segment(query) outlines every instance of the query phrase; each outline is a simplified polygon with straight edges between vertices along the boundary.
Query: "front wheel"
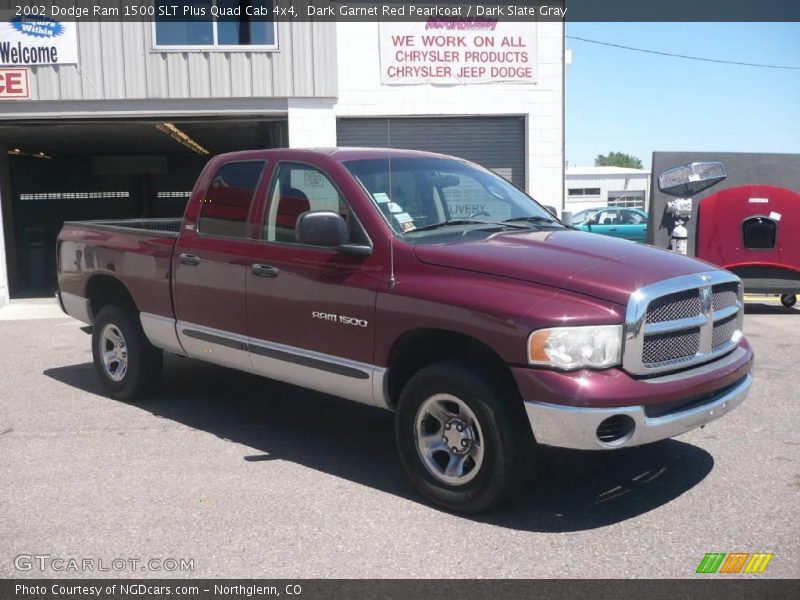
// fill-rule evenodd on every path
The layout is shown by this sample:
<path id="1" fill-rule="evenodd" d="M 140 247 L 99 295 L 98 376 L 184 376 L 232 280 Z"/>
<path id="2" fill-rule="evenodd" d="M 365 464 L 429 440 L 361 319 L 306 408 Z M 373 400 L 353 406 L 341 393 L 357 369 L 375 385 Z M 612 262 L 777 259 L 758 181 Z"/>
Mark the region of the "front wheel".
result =
<path id="1" fill-rule="evenodd" d="M 782 305 L 786 307 L 792 307 L 797 303 L 797 298 L 795 294 L 783 294 L 780 298 Z"/>
<path id="2" fill-rule="evenodd" d="M 95 368 L 101 382 L 112 397 L 123 400 L 132 400 L 154 390 L 160 381 L 164 356 L 161 351 L 150 344 L 135 314 L 112 305 L 109 305 L 101 309 L 93 325 L 92 348 Z"/>
<path id="3" fill-rule="evenodd" d="M 396 437 L 402 464 L 411 482 L 420 493 L 432 502 L 446 509 L 464 512 L 475 512 L 487 509 L 501 501 L 519 484 L 525 481 L 532 436 L 522 403 L 503 379 L 455 364 L 437 363 L 421 370 L 410 379 L 401 395 L 396 418 Z"/>

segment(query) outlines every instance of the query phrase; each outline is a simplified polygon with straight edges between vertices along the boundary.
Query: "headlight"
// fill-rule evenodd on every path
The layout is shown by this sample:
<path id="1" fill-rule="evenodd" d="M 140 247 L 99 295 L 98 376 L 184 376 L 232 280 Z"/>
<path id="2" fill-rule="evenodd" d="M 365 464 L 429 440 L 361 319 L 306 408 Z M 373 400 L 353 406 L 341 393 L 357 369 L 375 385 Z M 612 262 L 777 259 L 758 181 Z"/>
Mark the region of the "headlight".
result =
<path id="1" fill-rule="evenodd" d="M 564 370 L 570 370 L 584 367 L 595 368 L 604 368 L 620 364 L 622 340 L 622 325 L 605 325 L 600 326 L 566 327 L 551 328 L 534 331 L 528 338 L 528 360 L 531 365 L 540 365 L 553 367 Z"/>

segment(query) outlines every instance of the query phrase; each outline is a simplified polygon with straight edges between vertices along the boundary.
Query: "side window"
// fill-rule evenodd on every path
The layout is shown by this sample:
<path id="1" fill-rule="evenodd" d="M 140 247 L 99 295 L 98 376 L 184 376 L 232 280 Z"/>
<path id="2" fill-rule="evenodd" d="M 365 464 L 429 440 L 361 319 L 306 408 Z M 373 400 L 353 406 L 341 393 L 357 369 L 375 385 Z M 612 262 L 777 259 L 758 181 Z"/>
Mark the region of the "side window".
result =
<path id="1" fill-rule="evenodd" d="M 621 218 L 621 224 L 628 225 L 639 225 L 645 223 L 645 217 L 635 211 L 629 210 L 623 210 Z"/>
<path id="2" fill-rule="evenodd" d="M 212 180 L 203 200 L 198 225 L 198 233 L 202 235 L 212 235 L 228 237 L 245 237 L 250 205 L 265 163 L 261 161 L 250 161 L 248 162 L 232 162 L 221 167 Z"/>
<path id="3" fill-rule="evenodd" d="M 596 224 L 601 225 L 611 225 L 617 223 L 616 216 L 617 218 L 616 211 L 612 210 L 605 210 L 598 212 L 595 218 Z"/>
<path id="4" fill-rule="evenodd" d="M 269 209 L 263 233 L 263 240 L 296 243 L 295 230 L 298 219 L 301 214 L 308 211 L 330 211 L 337 212 L 349 223 L 349 208 L 329 178 L 319 170 L 309 165 L 290 163 L 281 163 L 272 184 Z"/>

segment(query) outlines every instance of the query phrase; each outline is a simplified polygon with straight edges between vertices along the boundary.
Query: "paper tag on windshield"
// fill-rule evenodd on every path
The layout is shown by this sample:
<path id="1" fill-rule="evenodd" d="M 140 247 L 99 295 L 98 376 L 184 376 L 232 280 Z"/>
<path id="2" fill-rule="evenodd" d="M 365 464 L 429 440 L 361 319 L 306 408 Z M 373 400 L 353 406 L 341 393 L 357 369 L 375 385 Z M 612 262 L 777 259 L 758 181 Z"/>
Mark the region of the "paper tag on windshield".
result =
<path id="1" fill-rule="evenodd" d="M 393 202 L 389 202 L 388 207 L 391 213 L 396 214 L 404 213 L 404 209 L 399 205 L 398 204 Z"/>
<path id="2" fill-rule="evenodd" d="M 374 193 L 373 196 L 376 202 L 381 203 L 388 203 L 391 201 L 390 200 L 389 196 L 385 193 Z"/>

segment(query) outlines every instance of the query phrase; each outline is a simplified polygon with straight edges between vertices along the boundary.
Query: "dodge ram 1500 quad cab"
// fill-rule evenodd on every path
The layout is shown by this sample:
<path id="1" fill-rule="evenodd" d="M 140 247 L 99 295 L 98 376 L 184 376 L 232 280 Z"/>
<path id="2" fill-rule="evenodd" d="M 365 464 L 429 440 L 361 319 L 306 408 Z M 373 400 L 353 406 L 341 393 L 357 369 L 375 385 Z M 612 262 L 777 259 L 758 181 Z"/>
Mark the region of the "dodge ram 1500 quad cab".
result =
<path id="1" fill-rule="evenodd" d="M 630 447 L 673 437 L 719 418 L 744 400 L 751 385 L 752 350 L 742 334 L 743 302 L 740 279 L 706 263 L 663 250 L 567 228 L 527 195 L 486 169 L 457 158 L 419 152 L 377 149 L 281 150 L 235 152 L 212 159 L 198 178 L 183 219 L 65 223 L 58 242 L 59 300 L 66 313 L 91 325 L 95 370 L 112 397 L 130 400 L 155 389 L 161 373 L 163 351 L 224 365 L 396 412 L 396 438 L 402 464 L 414 486 L 429 500 L 447 509 L 476 512 L 495 504 L 522 481 L 539 444 L 594 451 Z"/>

